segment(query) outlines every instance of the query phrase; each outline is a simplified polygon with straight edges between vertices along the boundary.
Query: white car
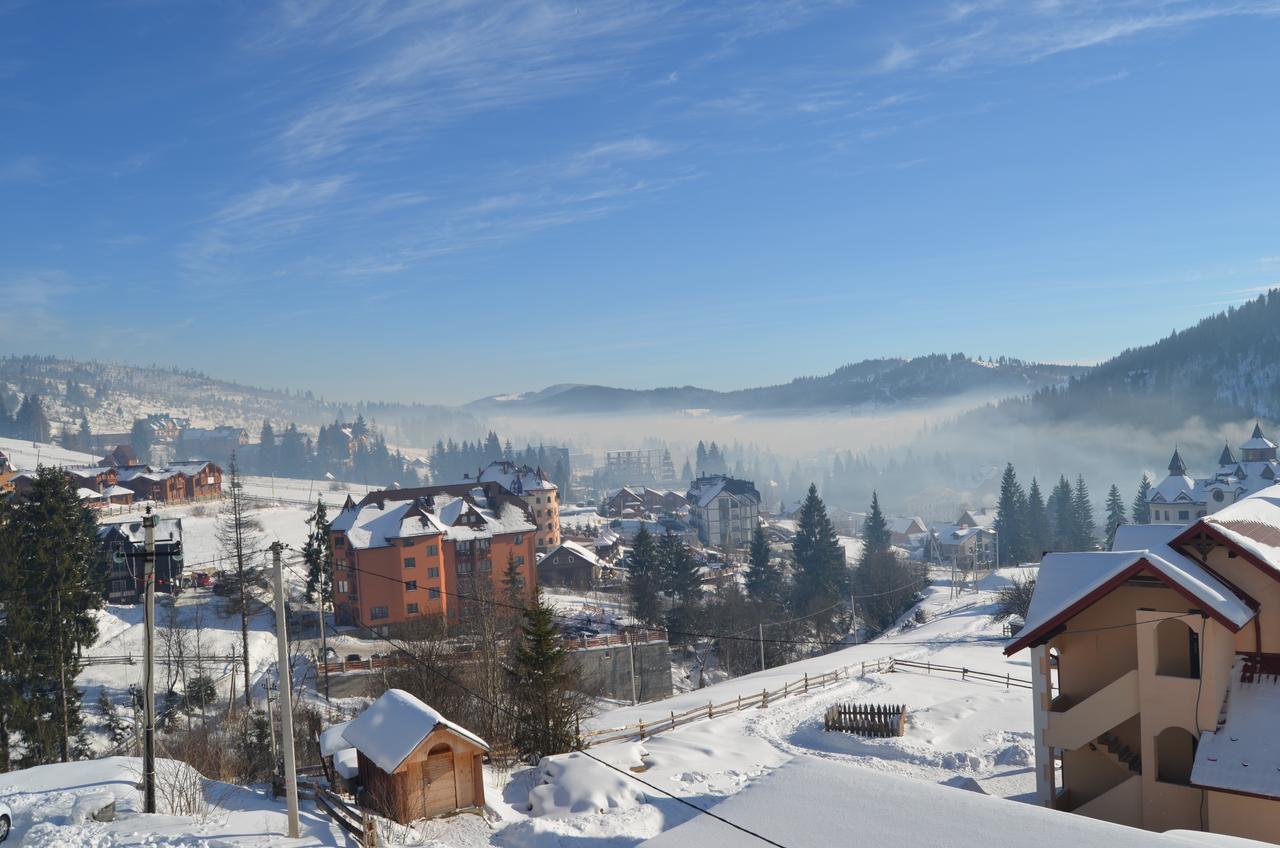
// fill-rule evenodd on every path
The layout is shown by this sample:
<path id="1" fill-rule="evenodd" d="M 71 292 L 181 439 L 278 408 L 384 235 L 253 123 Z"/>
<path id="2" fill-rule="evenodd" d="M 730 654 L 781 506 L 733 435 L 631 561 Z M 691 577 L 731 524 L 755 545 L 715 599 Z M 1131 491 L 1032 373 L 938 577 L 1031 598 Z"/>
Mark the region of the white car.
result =
<path id="1" fill-rule="evenodd" d="M 0 842 L 4 842 L 8 837 L 11 829 L 12 819 L 12 813 L 10 809 L 4 802 L 0 802 Z"/>

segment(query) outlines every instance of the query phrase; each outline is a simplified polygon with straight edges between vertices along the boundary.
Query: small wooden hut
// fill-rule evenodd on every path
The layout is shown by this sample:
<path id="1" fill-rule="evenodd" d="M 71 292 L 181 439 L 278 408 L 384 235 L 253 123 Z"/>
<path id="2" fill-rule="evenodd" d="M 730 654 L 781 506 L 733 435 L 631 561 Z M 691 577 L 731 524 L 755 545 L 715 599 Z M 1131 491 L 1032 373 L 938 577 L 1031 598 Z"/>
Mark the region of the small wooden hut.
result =
<path id="1" fill-rule="evenodd" d="M 484 804 L 482 757 L 489 747 L 482 739 L 448 720 L 417 698 L 402 690 L 390 689 L 342 730 L 342 737 L 356 749 L 362 801 L 402 824 Z"/>

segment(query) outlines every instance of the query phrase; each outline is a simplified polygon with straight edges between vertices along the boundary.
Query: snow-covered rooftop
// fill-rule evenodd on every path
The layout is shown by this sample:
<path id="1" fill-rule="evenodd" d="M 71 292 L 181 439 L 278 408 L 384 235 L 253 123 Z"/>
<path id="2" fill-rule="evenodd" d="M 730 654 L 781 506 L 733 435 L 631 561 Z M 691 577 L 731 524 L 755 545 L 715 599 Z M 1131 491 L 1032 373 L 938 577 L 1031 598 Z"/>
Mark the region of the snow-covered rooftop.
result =
<path id="1" fill-rule="evenodd" d="M 447 720 L 431 707 L 404 690 L 390 688 L 359 716 L 348 723 L 342 733 L 344 739 L 386 773 L 394 772 L 417 748 L 437 726 L 443 726 L 487 750 L 488 744 L 471 732 Z"/>
<path id="2" fill-rule="evenodd" d="M 557 487 L 540 470 L 508 461 L 495 461 L 479 473 L 479 482 L 488 483 L 497 483 L 512 494 L 523 495 L 528 493 L 554 491 Z"/>
<path id="3" fill-rule="evenodd" d="M 903 846 L 945 846 L 949 848 L 983 848 L 1003 844 L 1032 845 L 1042 848 L 1149 848 L 1212 844 L 1197 833 L 1155 833 L 1058 811 L 809 756 L 799 756 L 713 808 L 717 815 L 790 848 L 827 848 L 846 845 Z M 695 815 L 692 819 L 641 844 L 643 848 L 756 848 L 766 843 L 709 816 Z"/>
<path id="4" fill-rule="evenodd" d="M 1051 553 L 1043 559 L 1024 626 L 1006 651 L 1011 652 L 1028 644 L 1064 617 L 1073 613 L 1073 609 L 1113 581 L 1122 580 L 1139 566 L 1149 568 L 1170 584 L 1193 596 L 1236 630 L 1253 618 L 1254 612 L 1248 603 L 1202 566 L 1185 556 L 1163 556 L 1169 546 L 1161 544 L 1156 550 L 1146 549 L 1127 551 Z"/>
<path id="5" fill-rule="evenodd" d="M 340 751 L 352 748 L 352 745 L 343 738 L 343 733 L 350 722 L 343 722 L 328 727 L 320 734 L 319 745 L 321 756 L 333 756 Z"/>
<path id="6" fill-rule="evenodd" d="M 361 549 L 389 546 L 390 540 L 429 535 L 443 535 L 455 541 L 489 538 L 499 534 L 532 532 L 536 530 L 521 508 L 511 503 L 500 504 L 496 512 L 463 498 L 447 495 L 435 495 L 428 505 L 426 500 L 374 500 L 342 510 L 331 523 L 331 528 L 346 533 L 352 548 Z M 476 524 L 457 524 L 464 515 L 476 516 Z"/>
<path id="7" fill-rule="evenodd" d="M 1280 739 L 1275 732 L 1276 717 L 1280 715 L 1280 683 L 1273 677 L 1261 676 L 1251 683 L 1243 683 L 1241 671 L 1248 658 L 1239 657 L 1232 668 L 1230 691 L 1226 700 L 1227 718 L 1225 724 L 1212 733 L 1202 733 L 1197 747 L 1191 778 L 1192 783 L 1199 786 L 1280 798 Z"/>

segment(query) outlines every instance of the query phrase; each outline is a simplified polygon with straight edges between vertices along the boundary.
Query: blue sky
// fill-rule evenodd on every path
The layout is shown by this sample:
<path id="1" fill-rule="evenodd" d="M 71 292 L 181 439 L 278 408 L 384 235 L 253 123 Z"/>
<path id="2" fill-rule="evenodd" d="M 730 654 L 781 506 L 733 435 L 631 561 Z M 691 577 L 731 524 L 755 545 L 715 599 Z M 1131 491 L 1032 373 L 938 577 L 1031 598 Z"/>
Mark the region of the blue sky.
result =
<path id="1" fill-rule="evenodd" d="M 329 396 L 453 402 L 567 381 L 639 386 L 693 383 L 722 389 L 784 380 L 871 356 L 953 352 L 1087 362 L 1155 338 L 1280 280 L 1279 0 L 974 0 L 970 2 L 602 2 L 242 3 L 101 2 L 94 5 L 0 1 L 0 351 L 177 365 L 249 383 L 312 389 Z"/>

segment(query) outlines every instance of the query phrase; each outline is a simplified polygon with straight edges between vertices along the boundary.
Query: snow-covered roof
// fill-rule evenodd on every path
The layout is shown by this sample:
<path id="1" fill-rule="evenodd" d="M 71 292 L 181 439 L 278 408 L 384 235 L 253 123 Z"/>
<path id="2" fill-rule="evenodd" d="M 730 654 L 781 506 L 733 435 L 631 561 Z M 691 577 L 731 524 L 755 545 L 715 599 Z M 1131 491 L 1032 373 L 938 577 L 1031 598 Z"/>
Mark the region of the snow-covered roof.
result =
<path id="1" fill-rule="evenodd" d="M 758 503 L 760 499 L 759 492 L 752 482 L 721 475 L 695 478 L 685 498 L 691 503 L 695 503 L 700 508 L 706 508 L 722 493 L 739 498 L 748 498 Z"/>
<path id="2" fill-rule="evenodd" d="M 122 486 L 116 485 L 112 485 L 103 490 L 102 495 L 105 497 L 131 496 L 135 493 L 131 490 Z"/>
<path id="3" fill-rule="evenodd" d="M 81 500 L 85 500 L 98 499 L 104 496 L 101 493 L 91 488 L 81 487 L 77 489 L 76 495 Z"/>
<path id="4" fill-rule="evenodd" d="M 139 518 L 124 522 L 106 523 L 99 526 L 98 535 L 101 537 L 112 531 L 118 531 L 131 543 L 139 545 L 143 544 L 145 540 L 145 529 Z M 181 541 L 183 536 L 182 519 L 159 517 L 157 522 L 155 535 L 157 542 L 164 542 Z"/>
<path id="5" fill-rule="evenodd" d="M 321 756 L 332 756 L 340 751 L 353 747 L 343 737 L 343 733 L 350 722 L 344 722 L 327 727 L 320 735 L 319 744 Z"/>
<path id="6" fill-rule="evenodd" d="M 1197 491 L 1198 487 L 1197 481 L 1188 476 L 1171 474 L 1152 489 L 1148 496 L 1148 500 L 1155 502 L 1173 503 L 1178 501 L 1196 503 L 1206 502 L 1204 496 Z"/>
<path id="7" fill-rule="evenodd" d="M 560 545 L 548 552 L 542 561 L 546 561 L 554 556 L 561 549 L 574 554 L 595 566 L 605 568 L 610 567 L 609 564 L 601 561 L 593 551 L 576 542 L 569 540 L 563 540 Z M 554 559 L 549 560 L 554 563 Z"/>
<path id="8" fill-rule="evenodd" d="M 488 744 L 471 732 L 447 720 L 432 708 L 411 694 L 399 689 L 389 689 L 362 713 L 347 724 L 342 734 L 343 738 L 383 771 L 389 773 L 394 772 L 439 725 L 446 728 L 487 750 Z"/>
<path id="9" fill-rule="evenodd" d="M 826 848 L 850 845 L 891 846 L 945 846 L 949 848 L 987 848 L 998 844 L 1031 845 L 1042 848 L 1171 848 L 1212 844 L 1218 837 L 1197 833 L 1157 833 L 937 784 L 884 771 L 803 754 L 750 783 L 745 789 L 715 805 L 715 813 L 746 830 L 738 830 L 708 816 L 695 816 L 641 844 L 640 848 L 759 848 L 763 843 L 752 832 L 792 848 Z M 602 775 L 616 774 L 588 761 Z"/>
<path id="10" fill-rule="evenodd" d="M 1086 607 L 1094 595 L 1144 569 L 1153 571 L 1172 587 L 1195 598 L 1207 607 L 1214 616 L 1236 632 L 1256 614 L 1247 602 L 1206 569 L 1185 556 L 1163 556 L 1160 552 L 1170 550 L 1163 543 L 1155 551 L 1148 549 L 1129 551 L 1050 553 L 1043 559 L 1024 625 L 1017 637 L 1005 650 L 1009 655 L 1033 642 Z"/>
<path id="11" fill-rule="evenodd" d="M 894 517 L 887 520 L 888 527 L 892 533 L 899 534 L 918 533 L 927 532 L 927 525 L 918 517 Z"/>
<path id="12" fill-rule="evenodd" d="M 553 491 L 557 488 L 540 469 L 534 469 L 527 465 L 521 465 L 501 459 L 492 463 L 479 473 L 479 482 L 488 483 L 497 483 L 512 494 L 521 495 L 533 492 Z"/>
<path id="13" fill-rule="evenodd" d="M 1280 714 L 1280 686 L 1274 678 L 1258 676 L 1253 682 L 1244 683 L 1242 674 L 1247 658 L 1238 656 L 1232 669 L 1229 695 L 1226 699 L 1227 721 L 1213 733 L 1201 733 L 1190 778 L 1193 785 L 1280 798 L 1280 737 L 1275 732 L 1276 717 Z"/>
<path id="14" fill-rule="evenodd" d="M 1211 528 L 1262 562 L 1272 571 L 1280 573 L 1280 485 L 1273 485 L 1201 519 L 1196 525 Z"/>
<path id="15" fill-rule="evenodd" d="M 343 778 L 349 780 L 355 778 L 358 774 L 358 754 L 356 748 L 347 748 L 337 752 L 333 756 L 333 762 L 335 771 Z"/>
<path id="16" fill-rule="evenodd" d="M 992 532 L 990 528 L 980 525 L 963 527 L 957 524 L 939 524 L 930 529 L 938 538 L 939 544 L 954 545 L 960 544 L 975 536 L 982 534 L 988 534 Z"/>
<path id="17" fill-rule="evenodd" d="M 519 506 L 511 503 L 500 503 L 496 511 L 467 499 L 450 495 L 436 495 L 429 498 L 399 501 L 375 499 L 343 509 L 331 523 L 331 529 L 346 533 L 352 548 L 359 549 L 390 546 L 391 540 L 430 535 L 442 535 L 451 540 L 458 541 L 488 538 L 501 534 L 533 532 L 537 529 Z M 476 516 L 476 524 L 457 523 L 465 515 Z M 484 497 L 477 489 L 473 496 Z"/>

